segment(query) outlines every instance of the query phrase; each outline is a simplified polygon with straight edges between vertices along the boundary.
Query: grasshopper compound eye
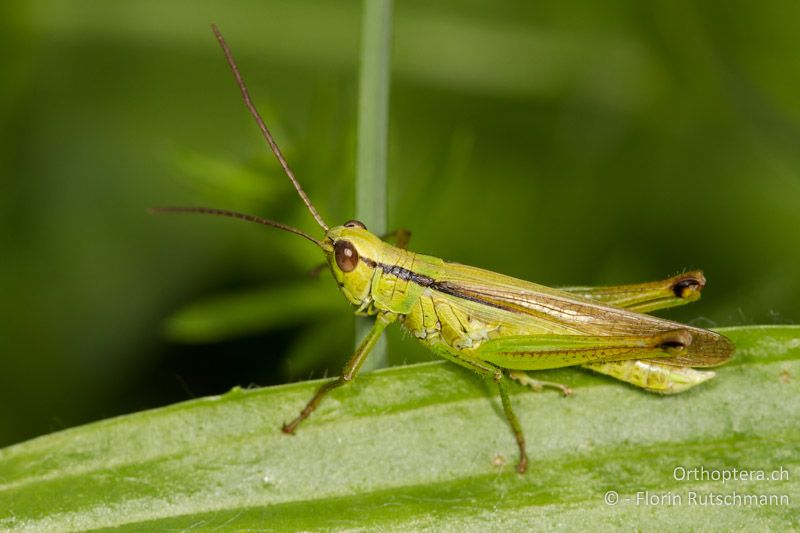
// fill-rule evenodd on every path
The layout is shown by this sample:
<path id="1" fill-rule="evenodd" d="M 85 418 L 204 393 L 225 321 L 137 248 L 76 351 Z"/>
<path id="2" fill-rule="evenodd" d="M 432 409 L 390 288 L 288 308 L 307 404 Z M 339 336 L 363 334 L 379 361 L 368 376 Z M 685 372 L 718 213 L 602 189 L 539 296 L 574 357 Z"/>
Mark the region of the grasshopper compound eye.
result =
<path id="1" fill-rule="evenodd" d="M 347 273 L 353 271 L 357 266 L 359 258 L 358 254 L 354 246 L 349 241 L 343 240 L 339 240 L 334 245 L 334 251 L 336 264 L 343 272 Z"/>

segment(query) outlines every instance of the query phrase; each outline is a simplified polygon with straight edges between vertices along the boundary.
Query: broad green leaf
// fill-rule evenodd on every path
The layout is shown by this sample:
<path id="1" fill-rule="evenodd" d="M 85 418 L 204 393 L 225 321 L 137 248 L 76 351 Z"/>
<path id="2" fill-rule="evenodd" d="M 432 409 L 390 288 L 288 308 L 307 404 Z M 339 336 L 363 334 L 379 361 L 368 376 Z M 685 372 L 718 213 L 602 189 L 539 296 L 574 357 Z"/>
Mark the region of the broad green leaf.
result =
<path id="1" fill-rule="evenodd" d="M 670 397 L 655 396 L 574 368 L 548 372 L 546 378 L 573 384 L 576 394 L 569 398 L 517 388 L 512 398 L 527 434 L 532 462 L 527 476 L 515 474 L 516 448 L 495 396 L 482 381 L 450 364 L 437 363 L 387 369 L 362 376 L 354 385 L 337 390 L 293 438 L 282 434 L 278 426 L 297 412 L 320 382 L 309 382 L 255 390 L 242 390 L 112 419 L 42 437 L 0 451 L 0 528 L 19 530 L 74 530 L 121 526 L 123 530 L 210 529 L 362 529 L 496 530 L 609 528 L 681 530 L 786 530 L 799 527 L 797 505 L 800 500 L 800 426 L 796 423 L 800 405 L 800 326 L 725 328 L 738 347 L 734 361 L 719 369 L 717 378 L 687 393 Z M 675 479 L 681 468 L 784 471 L 783 479 L 771 481 L 726 481 L 707 479 Z M 788 504 L 692 505 L 690 492 L 702 499 L 711 492 L 722 496 L 773 495 L 788 497 Z M 679 504 L 644 505 L 635 503 L 639 491 L 682 498 Z M 621 499 L 615 506 L 603 502 L 607 491 L 617 491 Z"/>

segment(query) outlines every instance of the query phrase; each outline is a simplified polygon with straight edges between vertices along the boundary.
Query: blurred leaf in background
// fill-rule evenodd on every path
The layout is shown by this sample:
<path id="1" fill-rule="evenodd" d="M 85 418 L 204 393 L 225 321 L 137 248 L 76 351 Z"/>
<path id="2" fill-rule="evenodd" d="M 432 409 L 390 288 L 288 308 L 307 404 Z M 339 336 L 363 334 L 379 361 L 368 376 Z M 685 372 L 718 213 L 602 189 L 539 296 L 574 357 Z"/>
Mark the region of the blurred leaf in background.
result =
<path id="1" fill-rule="evenodd" d="M 147 206 L 202 204 L 246 210 L 310 230 L 317 229 L 267 151 L 243 106 L 208 24 L 217 22 L 233 48 L 256 101 L 304 187 L 327 220 L 334 224 L 352 218 L 360 1 L 107 2 L 35 0 L 1 5 L 0 160 L 0 445 L 87 421 L 228 390 L 235 385 L 268 384 L 337 372 L 352 347 L 351 311 L 325 273 L 316 282 L 305 275 L 322 259 L 305 241 L 265 229 L 217 219 L 149 217 Z M 470 0 L 430 2 L 407 0 L 396 5 L 389 148 L 389 226 L 411 229 L 412 249 L 549 285 L 608 284 L 658 279 L 687 268 L 703 268 L 710 282 L 701 302 L 668 315 L 701 326 L 794 322 L 800 313 L 800 73 L 795 66 L 800 47 L 800 6 L 788 0 L 760 3 L 620 2 L 616 4 Z M 390 334 L 390 359 L 395 363 L 429 358 L 426 351 L 396 330 Z"/>

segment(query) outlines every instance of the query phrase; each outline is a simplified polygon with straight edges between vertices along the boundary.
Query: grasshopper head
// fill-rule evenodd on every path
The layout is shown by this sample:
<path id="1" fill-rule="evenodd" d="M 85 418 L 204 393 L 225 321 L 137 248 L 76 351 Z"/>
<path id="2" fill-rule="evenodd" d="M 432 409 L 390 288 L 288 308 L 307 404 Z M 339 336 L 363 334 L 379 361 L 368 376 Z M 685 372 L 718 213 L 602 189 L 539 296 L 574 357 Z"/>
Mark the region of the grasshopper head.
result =
<path id="1" fill-rule="evenodd" d="M 355 220 L 351 220 L 340 226 L 331 227 L 327 232 L 322 245 L 333 276 L 342 292 L 349 302 L 355 305 L 362 305 L 370 299 L 370 290 L 374 272 L 380 261 L 381 251 L 384 244 L 380 238 L 367 230 L 363 223 Z"/>

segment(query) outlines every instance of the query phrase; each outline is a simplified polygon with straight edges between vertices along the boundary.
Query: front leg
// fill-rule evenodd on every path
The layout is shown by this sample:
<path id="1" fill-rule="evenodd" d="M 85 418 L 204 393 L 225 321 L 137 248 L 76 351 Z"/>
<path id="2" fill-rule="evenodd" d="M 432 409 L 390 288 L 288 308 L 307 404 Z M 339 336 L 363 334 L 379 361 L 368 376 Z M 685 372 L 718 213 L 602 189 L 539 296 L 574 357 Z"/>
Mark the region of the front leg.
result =
<path id="1" fill-rule="evenodd" d="M 398 318 L 395 314 L 382 312 L 377 315 L 374 325 L 347 362 L 339 378 L 323 384 L 297 417 L 290 422 L 282 425 L 282 431 L 287 434 L 294 434 L 297 426 L 311 414 L 328 392 L 352 381 L 356 376 L 359 370 L 386 327 Z"/>

